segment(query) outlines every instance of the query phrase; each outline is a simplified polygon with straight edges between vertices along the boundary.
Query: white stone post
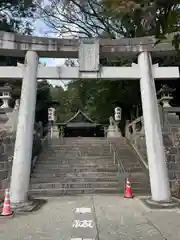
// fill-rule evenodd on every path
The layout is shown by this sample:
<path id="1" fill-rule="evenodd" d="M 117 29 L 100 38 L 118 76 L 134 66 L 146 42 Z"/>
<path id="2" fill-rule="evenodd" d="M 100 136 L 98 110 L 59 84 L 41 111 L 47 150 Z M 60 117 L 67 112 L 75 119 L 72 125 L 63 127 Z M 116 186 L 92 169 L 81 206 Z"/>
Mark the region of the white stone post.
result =
<path id="1" fill-rule="evenodd" d="M 29 185 L 30 174 L 32 153 L 32 149 L 34 126 L 35 110 L 36 102 L 37 80 L 37 75 L 38 61 L 39 61 L 37 53 L 29 50 L 26 54 L 24 69 L 24 76 L 22 84 L 20 105 L 16 137 L 12 170 L 10 189 L 11 201 L 12 205 L 16 206 L 17 205 L 23 203 L 27 201 L 27 196 Z"/>
<path id="2" fill-rule="evenodd" d="M 171 202 L 171 197 L 166 163 L 166 159 L 163 142 L 158 107 L 156 92 L 153 74 L 151 56 L 147 51 L 139 53 L 138 62 L 141 74 L 140 84 L 141 94 L 143 113 L 145 133 L 146 139 L 147 153 L 148 159 L 150 180 L 151 188 L 152 200 L 158 202 Z"/>

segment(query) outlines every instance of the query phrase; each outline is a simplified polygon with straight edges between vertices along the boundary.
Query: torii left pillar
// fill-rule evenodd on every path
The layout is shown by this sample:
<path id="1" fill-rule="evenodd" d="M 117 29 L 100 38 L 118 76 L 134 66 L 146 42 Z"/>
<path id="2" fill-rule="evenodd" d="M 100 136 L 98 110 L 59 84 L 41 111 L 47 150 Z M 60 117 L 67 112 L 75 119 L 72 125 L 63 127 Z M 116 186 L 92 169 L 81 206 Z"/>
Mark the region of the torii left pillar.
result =
<path id="1" fill-rule="evenodd" d="M 14 152 L 14 157 L 13 162 L 11 179 L 10 190 L 11 201 L 12 207 L 17 208 L 27 202 L 30 174 L 32 154 L 33 137 L 34 127 L 35 109 L 36 103 L 37 81 L 37 71 L 39 59 L 37 53 L 33 51 L 28 51 L 25 56 L 24 75 L 22 83 L 21 97 L 20 104 L 18 121 L 16 137 Z"/>

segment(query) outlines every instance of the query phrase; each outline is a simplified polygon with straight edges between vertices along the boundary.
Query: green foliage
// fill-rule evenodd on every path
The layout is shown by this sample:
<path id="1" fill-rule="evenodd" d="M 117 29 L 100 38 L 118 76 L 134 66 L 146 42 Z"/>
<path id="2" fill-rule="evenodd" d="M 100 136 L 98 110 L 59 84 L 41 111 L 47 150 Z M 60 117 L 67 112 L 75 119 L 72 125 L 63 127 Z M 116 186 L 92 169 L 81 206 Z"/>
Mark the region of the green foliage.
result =
<path id="1" fill-rule="evenodd" d="M 78 109 L 81 109 L 97 122 L 107 124 L 110 116 L 114 114 L 114 107 L 118 105 L 122 107 L 124 120 L 130 119 L 131 114 L 128 110 L 134 105 L 140 105 L 140 98 L 139 85 L 138 81 L 104 81 L 100 80 L 94 81 L 85 81 L 80 80 L 69 83 L 67 91 L 65 91 L 60 87 L 54 88 L 52 95 L 55 100 L 60 103 L 56 108 L 58 116 L 57 122 L 65 122 L 76 113 Z M 126 101 L 123 100 L 126 99 Z"/>
<path id="2" fill-rule="evenodd" d="M 23 34 L 30 34 L 32 31 L 32 24 L 31 26 L 33 15 L 34 17 L 35 9 L 36 11 L 35 5 L 28 6 L 24 5 L 24 0 L 1 0 L 0 3 L 0 20 L 1 18 L 0 26 L 0 30 L 2 31 L 15 32 L 19 32 Z"/>
<path id="3" fill-rule="evenodd" d="M 154 35 L 160 38 L 168 33 L 179 31 L 180 8 L 179 4 L 179 0 L 126 0 L 127 1 L 121 0 L 118 1 L 114 0 L 89 0 L 85 1 L 79 0 L 56 0 L 58 1 L 53 1 L 47 5 L 38 4 L 39 14 L 40 16 L 52 29 L 60 34 L 68 33 L 74 36 L 85 36 L 89 37 L 100 36 L 104 36 L 112 38 L 144 36 Z"/>
<path id="4" fill-rule="evenodd" d="M 48 108 L 51 107 L 52 103 L 51 90 L 51 85 L 46 81 L 40 81 L 42 82 L 38 82 L 37 94 L 36 109 L 36 117 L 35 115 L 36 122 L 42 121 L 43 125 L 47 124 L 48 120 Z"/>
<path id="5" fill-rule="evenodd" d="M 24 3 L 24 0 L 0 0 L 0 31 L 13 32 L 17 32 L 23 34 L 31 34 L 32 32 L 32 25 L 33 19 L 36 9 L 35 5 L 26 6 Z M 19 62 L 23 63 L 25 59 L 21 58 L 9 57 L 4 56 L 0 56 L 0 65 L 11 66 L 16 66 L 18 61 Z"/>

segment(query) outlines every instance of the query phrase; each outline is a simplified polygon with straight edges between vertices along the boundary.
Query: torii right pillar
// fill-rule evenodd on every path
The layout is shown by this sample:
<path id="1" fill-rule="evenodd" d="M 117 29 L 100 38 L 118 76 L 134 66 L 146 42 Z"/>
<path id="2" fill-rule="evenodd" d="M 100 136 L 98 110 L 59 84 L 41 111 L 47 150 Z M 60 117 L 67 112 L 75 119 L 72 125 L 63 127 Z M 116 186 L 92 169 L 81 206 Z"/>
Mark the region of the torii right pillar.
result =
<path id="1" fill-rule="evenodd" d="M 156 203 L 158 204 L 165 203 L 163 204 L 169 203 L 171 205 L 172 201 L 170 189 L 168 177 L 168 172 L 166 162 L 166 158 L 165 154 L 161 127 L 157 101 L 155 84 L 154 79 L 153 73 L 152 62 L 150 53 L 146 51 L 142 51 L 138 57 L 138 63 L 140 71 L 141 76 L 140 83 L 141 94 L 142 104 L 144 123 L 145 134 L 146 138 L 147 154 L 149 167 L 149 171 L 151 190 L 152 197 L 148 200 L 152 203 Z"/>

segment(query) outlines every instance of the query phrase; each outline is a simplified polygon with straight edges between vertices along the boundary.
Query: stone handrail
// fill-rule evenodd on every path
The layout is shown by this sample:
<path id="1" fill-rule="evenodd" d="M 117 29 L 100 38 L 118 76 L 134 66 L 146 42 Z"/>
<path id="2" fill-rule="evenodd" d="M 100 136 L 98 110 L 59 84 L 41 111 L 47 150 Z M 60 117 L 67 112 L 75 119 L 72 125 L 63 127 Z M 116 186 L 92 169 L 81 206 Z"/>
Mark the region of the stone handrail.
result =
<path id="1" fill-rule="evenodd" d="M 144 133 L 144 126 L 143 117 L 141 117 L 143 116 L 139 117 L 131 122 L 127 121 L 125 128 L 125 132 L 126 138 L 130 139 L 128 138 L 132 137 L 130 136 L 136 134 L 137 132 L 142 133 Z"/>
<path id="2" fill-rule="evenodd" d="M 125 127 L 125 136 L 128 140 L 131 145 L 141 159 L 145 167 L 148 168 L 148 166 L 146 150 L 145 138 L 144 125 L 143 117 L 142 116 L 131 122 L 131 123 L 127 121 L 127 123 Z"/>

